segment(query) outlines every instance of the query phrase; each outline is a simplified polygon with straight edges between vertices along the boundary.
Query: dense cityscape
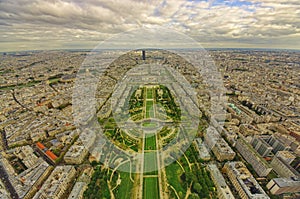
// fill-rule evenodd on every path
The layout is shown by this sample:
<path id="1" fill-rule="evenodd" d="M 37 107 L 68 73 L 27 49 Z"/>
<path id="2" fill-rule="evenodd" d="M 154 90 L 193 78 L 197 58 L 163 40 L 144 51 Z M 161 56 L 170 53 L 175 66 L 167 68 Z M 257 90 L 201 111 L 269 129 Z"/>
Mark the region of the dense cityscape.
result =
<path id="1" fill-rule="evenodd" d="M 212 116 L 211 108 L 212 104 L 208 90 L 209 82 L 204 81 L 205 77 L 198 76 L 191 64 L 177 56 L 164 51 L 154 50 L 132 51 L 114 61 L 108 54 L 106 60 L 111 63 L 97 84 L 95 114 L 84 122 L 89 123 L 95 120 L 103 128 L 103 133 L 110 142 L 105 142 L 88 133 L 89 129 L 81 129 L 74 122 L 74 114 L 72 98 L 77 75 L 89 52 L 84 50 L 34 51 L 3 53 L 0 57 L 0 101 L 1 105 L 0 114 L 0 195 L 0 199 L 21 198 L 27 199 L 56 198 L 145 198 L 149 199 L 160 198 L 291 198 L 295 199 L 300 197 L 300 88 L 299 80 L 300 70 L 300 52 L 290 50 L 209 49 L 208 53 L 215 65 L 225 88 L 224 100 L 219 103 L 225 113 Z M 161 156 L 157 152 L 182 135 L 191 133 L 177 125 L 186 118 L 185 112 L 192 112 L 198 116 L 198 128 L 193 130 L 195 137 L 183 152 L 176 154 L 176 149 Z M 149 135 L 139 136 L 140 131 L 118 126 L 114 112 L 111 99 L 116 85 L 125 76 L 129 81 L 119 86 L 117 104 L 129 103 L 130 119 L 146 131 L 149 130 Z M 127 172 L 117 169 L 129 163 L 123 155 L 117 153 L 111 143 L 129 154 L 138 153 L 150 155 L 144 161 L 134 164 L 128 159 L 132 168 L 143 172 Z M 184 86 L 181 79 L 177 79 L 173 69 L 182 74 L 193 87 L 197 93 L 191 109 L 181 110 L 180 104 L 185 104 L 189 95 Z M 148 64 L 149 72 L 133 68 L 142 64 Z M 171 81 L 168 86 L 162 85 L 162 73 Z M 92 68 L 83 71 L 88 77 L 94 73 Z M 158 69 L 152 66 L 155 62 L 163 66 Z M 186 145 L 184 141 L 173 146 L 175 147 Z M 134 82 L 139 86 L 133 87 L 128 82 Z M 195 112 L 194 106 L 199 107 L 199 112 Z M 178 86 L 172 83 L 178 81 Z"/>

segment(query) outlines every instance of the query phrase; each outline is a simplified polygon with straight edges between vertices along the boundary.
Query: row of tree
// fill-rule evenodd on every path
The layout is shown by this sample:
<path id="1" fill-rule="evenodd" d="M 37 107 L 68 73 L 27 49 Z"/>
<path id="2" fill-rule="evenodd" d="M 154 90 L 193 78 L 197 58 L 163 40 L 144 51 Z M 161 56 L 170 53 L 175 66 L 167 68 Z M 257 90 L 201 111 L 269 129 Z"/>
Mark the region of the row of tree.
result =
<path id="1" fill-rule="evenodd" d="M 107 199 L 111 198 L 107 182 L 107 174 L 105 169 L 101 170 L 101 168 L 100 166 L 96 166 L 95 171 L 88 186 L 88 188 L 84 193 L 83 195 L 84 199 Z"/>
<path id="2" fill-rule="evenodd" d="M 213 181 L 211 180 L 209 171 L 206 169 L 204 164 L 200 163 L 199 162 L 199 158 L 196 153 L 196 151 L 193 145 L 192 145 L 185 151 L 185 155 L 186 155 L 189 161 L 189 162 L 193 164 L 191 167 L 191 171 L 187 171 L 180 176 L 181 180 L 185 185 L 186 186 L 192 185 L 191 189 L 192 193 L 189 197 L 190 198 L 210 198 L 215 197 L 215 187 Z M 187 168 L 187 164 L 184 164 L 186 169 Z M 180 159 L 183 160 L 184 156 Z"/>

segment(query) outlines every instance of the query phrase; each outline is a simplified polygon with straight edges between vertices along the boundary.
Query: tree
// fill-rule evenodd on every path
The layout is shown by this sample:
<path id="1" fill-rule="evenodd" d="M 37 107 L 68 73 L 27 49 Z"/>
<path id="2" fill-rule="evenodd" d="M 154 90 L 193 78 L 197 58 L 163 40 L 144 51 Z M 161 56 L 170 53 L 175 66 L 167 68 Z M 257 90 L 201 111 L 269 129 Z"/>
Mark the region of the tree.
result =
<path id="1" fill-rule="evenodd" d="M 186 172 L 186 178 L 188 182 L 197 181 L 197 177 L 192 173 L 190 172 Z"/>
<path id="2" fill-rule="evenodd" d="M 198 195 L 194 193 L 192 193 L 189 197 L 189 199 L 200 199 L 199 195 Z"/>
<path id="3" fill-rule="evenodd" d="M 97 160 L 96 162 L 95 160 L 91 162 L 91 164 L 94 168 L 95 167 L 98 165 Z"/>
<path id="4" fill-rule="evenodd" d="M 193 191 L 195 191 L 197 193 L 201 193 L 202 187 L 199 183 L 194 183 L 193 186 Z"/>
<path id="5" fill-rule="evenodd" d="M 180 178 L 184 183 L 186 181 L 186 177 L 185 173 L 181 173 L 183 174 L 180 176 Z"/>

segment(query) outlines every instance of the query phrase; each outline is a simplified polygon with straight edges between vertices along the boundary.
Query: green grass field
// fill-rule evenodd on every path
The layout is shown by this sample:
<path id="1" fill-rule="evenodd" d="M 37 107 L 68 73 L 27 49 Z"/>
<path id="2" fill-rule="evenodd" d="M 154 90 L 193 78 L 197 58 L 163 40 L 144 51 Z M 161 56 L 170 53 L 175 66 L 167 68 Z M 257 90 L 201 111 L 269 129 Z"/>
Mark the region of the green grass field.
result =
<path id="1" fill-rule="evenodd" d="M 153 134 L 150 135 L 146 135 L 150 137 L 146 137 L 145 139 L 145 143 L 144 150 L 156 150 L 156 138 L 155 134 L 151 135 Z"/>
<path id="2" fill-rule="evenodd" d="M 153 89 L 151 88 L 147 88 L 147 99 L 153 99 Z"/>
<path id="3" fill-rule="evenodd" d="M 144 178 L 143 187 L 143 198 L 146 199 L 159 199 L 159 193 L 158 178 L 156 177 L 146 177 Z"/>
<path id="4" fill-rule="evenodd" d="M 174 187 L 176 189 L 177 193 L 182 192 L 184 196 L 186 192 L 186 188 L 184 187 L 183 186 L 180 177 L 183 172 L 181 168 L 177 163 L 178 162 L 173 162 L 173 163 L 169 165 L 166 167 L 166 171 L 168 183 Z"/>
<path id="5" fill-rule="evenodd" d="M 149 122 L 145 122 L 141 125 L 144 127 L 149 127 L 150 128 L 157 127 L 157 123 Z"/>
<path id="6" fill-rule="evenodd" d="M 145 175 L 156 175 L 157 173 L 157 153 L 155 152 L 145 152 L 144 155 L 144 167 Z"/>
<path id="7" fill-rule="evenodd" d="M 121 183 L 118 187 L 118 188 L 114 190 L 114 191 L 116 198 L 125 199 L 129 198 L 130 197 L 133 186 L 133 184 L 131 180 L 130 179 L 130 173 L 124 172 L 120 172 L 121 182 Z"/>
<path id="8" fill-rule="evenodd" d="M 153 101 L 146 101 L 146 118 L 153 118 L 154 116 Z"/>

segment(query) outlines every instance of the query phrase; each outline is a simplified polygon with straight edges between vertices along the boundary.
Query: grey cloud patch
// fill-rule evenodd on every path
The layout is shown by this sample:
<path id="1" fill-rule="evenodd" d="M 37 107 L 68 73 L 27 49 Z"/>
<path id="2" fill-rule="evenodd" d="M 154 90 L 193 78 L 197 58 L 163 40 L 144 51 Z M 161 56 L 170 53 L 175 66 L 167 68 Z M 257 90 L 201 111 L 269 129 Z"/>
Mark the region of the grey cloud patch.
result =
<path id="1" fill-rule="evenodd" d="M 1 21 L 0 22 L 0 26 L 11 26 L 11 24 Z"/>
<path id="2" fill-rule="evenodd" d="M 199 42 L 205 43 L 212 42 L 211 45 L 219 45 L 218 41 L 224 44 L 235 41 L 239 44 L 245 40 L 253 41 L 253 45 L 256 45 L 255 39 L 262 41 L 269 41 L 269 36 L 277 42 L 282 42 L 282 45 L 289 44 L 290 48 L 299 48 L 299 44 L 292 42 L 288 42 L 289 36 L 294 42 L 294 38 L 299 36 L 300 30 L 300 4 L 298 0 L 246 0 L 252 3 L 248 7 L 244 5 L 240 7 L 236 6 L 232 7 L 224 5 L 219 5 L 210 6 L 213 2 L 199 1 L 195 2 L 179 0 L 151 1 L 123 0 L 88 0 L 84 1 L 74 0 L 50 0 L 46 1 L 38 0 L 20 0 L 16 1 L 2 0 L 0 3 L 0 26 L 5 27 L 0 31 L 5 37 L 6 41 L 28 41 L 27 47 L 30 47 L 31 42 L 36 43 L 51 38 L 51 41 L 59 43 L 59 47 L 68 41 L 78 43 L 89 43 L 106 39 L 114 34 L 148 25 L 159 25 L 171 28 L 199 39 Z"/>

